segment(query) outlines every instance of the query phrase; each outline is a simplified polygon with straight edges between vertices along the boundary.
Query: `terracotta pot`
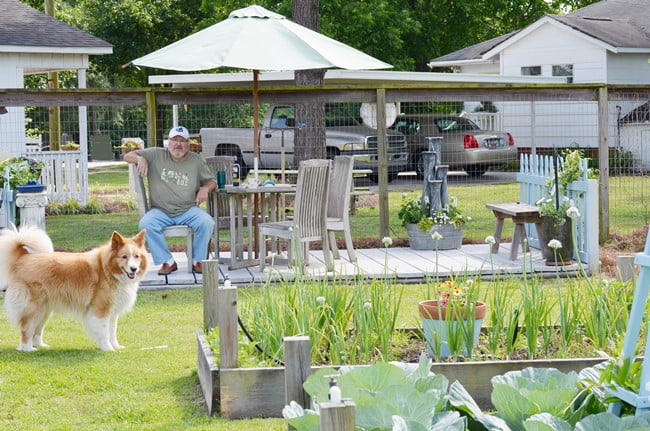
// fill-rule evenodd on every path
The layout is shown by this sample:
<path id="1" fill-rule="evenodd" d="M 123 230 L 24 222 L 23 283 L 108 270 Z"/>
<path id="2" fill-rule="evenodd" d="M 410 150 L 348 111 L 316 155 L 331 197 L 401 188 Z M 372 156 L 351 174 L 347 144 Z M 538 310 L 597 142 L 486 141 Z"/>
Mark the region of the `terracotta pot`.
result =
<path id="1" fill-rule="evenodd" d="M 447 320 L 447 306 L 438 306 L 438 300 L 428 300 L 419 302 L 419 312 L 421 317 L 436 320 Z M 487 307 L 485 303 L 478 301 L 476 303 L 474 320 L 483 319 L 485 316 Z M 468 311 L 466 307 L 460 310 L 464 319 Z M 453 314 L 450 318 L 454 318 Z"/>
<path id="2" fill-rule="evenodd" d="M 429 355 L 441 359 L 451 356 L 453 352 L 450 349 L 448 338 L 450 331 L 457 334 L 463 334 L 467 331 L 472 331 L 472 341 L 474 346 L 477 344 L 479 337 L 483 319 L 486 313 L 486 304 L 482 302 L 477 301 L 474 310 L 474 316 L 468 316 L 469 312 L 467 307 L 460 308 L 460 316 L 455 316 L 455 313 L 446 314 L 449 307 L 438 306 L 438 300 L 428 300 L 419 303 L 419 312 L 423 319 L 422 325 Z M 470 356 L 466 345 L 463 341 L 461 348 L 455 354 L 460 354 L 464 356 Z M 437 346 L 436 340 L 440 341 Z M 461 320 L 456 320 L 460 317 Z"/>

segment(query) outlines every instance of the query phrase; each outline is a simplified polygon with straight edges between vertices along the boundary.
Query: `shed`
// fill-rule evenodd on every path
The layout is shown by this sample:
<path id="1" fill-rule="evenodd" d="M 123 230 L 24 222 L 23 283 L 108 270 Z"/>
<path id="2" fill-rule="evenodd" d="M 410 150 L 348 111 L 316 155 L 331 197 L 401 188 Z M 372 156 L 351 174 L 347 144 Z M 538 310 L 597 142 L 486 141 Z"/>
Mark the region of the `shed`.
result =
<path id="1" fill-rule="evenodd" d="M 72 70 L 77 72 L 78 88 L 86 88 L 86 71 L 89 66 L 89 55 L 111 54 L 113 49 L 111 44 L 88 33 L 64 23 L 17 0 L 0 0 L 0 77 L 0 88 L 24 88 L 24 75 Z M 0 115 L 0 157 L 14 156 L 25 152 L 26 139 L 25 132 L 24 107 L 6 107 L 6 114 Z M 80 107 L 79 116 L 80 144 L 83 155 L 87 155 L 86 108 Z M 0 106 L 4 105 L 0 96 Z"/>

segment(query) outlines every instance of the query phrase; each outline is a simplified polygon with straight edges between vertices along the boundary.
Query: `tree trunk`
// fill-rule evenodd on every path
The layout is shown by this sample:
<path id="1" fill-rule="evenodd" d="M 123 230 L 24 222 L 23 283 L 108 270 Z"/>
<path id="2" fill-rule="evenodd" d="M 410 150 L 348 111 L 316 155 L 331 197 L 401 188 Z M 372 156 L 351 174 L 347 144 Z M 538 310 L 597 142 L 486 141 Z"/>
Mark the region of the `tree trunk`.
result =
<path id="1" fill-rule="evenodd" d="M 294 142 L 294 165 L 298 167 L 299 161 L 310 159 L 326 157 L 325 132 L 325 109 L 323 103 L 303 103 L 295 105 L 296 126 Z M 314 31 L 319 31 L 319 0 L 294 0 L 292 13 L 293 21 Z M 295 71 L 295 86 L 322 86 L 325 69 L 312 69 L 314 70 Z"/>

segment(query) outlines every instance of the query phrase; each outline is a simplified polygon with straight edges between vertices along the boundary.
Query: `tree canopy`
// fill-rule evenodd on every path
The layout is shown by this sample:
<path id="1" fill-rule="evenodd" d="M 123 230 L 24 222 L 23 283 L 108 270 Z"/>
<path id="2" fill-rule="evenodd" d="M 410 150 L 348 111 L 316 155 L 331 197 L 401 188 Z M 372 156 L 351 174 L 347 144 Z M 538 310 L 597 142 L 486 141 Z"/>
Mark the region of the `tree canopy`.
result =
<path id="1" fill-rule="evenodd" d="M 545 14 L 566 12 L 596 2 L 594 0 L 341 0 L 320 1 L 320 32 L 393 65 L 395 70 L 410 71 L 428 71 L 427 63 L 434 58 L 499 35 L 525 27 Z M 158 71 L 140 70 L 134 67 L 122 68 L 124 64 L 226 18 L 231 11 L 249 5 L 248 1 L 232 0 L 94 0 L 56 0 L 56 17 L 114 45 L 113 55 L 92 57 L 92 67 L 88 74 L 89 86 L 102 87 L 138 87 L 147 85 L 146 76 Z M 257 0 L 258 4 L 290 18 L 292 10 L 292 0 Z M 43 11 L 43 0 L 20 0 Z"/>

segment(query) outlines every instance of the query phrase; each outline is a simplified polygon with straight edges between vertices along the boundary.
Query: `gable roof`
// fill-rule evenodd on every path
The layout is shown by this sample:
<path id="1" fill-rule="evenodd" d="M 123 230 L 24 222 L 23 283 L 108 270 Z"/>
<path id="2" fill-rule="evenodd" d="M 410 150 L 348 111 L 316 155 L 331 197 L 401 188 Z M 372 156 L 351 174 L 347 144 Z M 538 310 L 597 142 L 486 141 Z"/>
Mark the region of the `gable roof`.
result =
<path id="1" fill-rule="evenodd" d="M 650 121 L 650 102 L 646 102 L 631 111 L 620 119 L 620 124 L 642 123 L 646 123 Z"/>
<path id="2" fill-rule="evenodd" d="M 0 48 L 0 52 L 60 53 L 97 54 L 112 54 L 112 48 L 111 44 L 84 31 L 69 25 L 33 8 L 17 0 L 0 0 Z"/>
<path id="3" fill-rule="evenodd" d="M 451 61 L 455 63 L 464 62 L 484 62 L 496 54 L 503 48 L 545 22 L 553 21 L 594 40 L 614 52 L 650 52 L 650 6 L 647 0 L 604 0 L 577 10 L 566 15 L 546 15 L 527 27 L 462 49 L 431 60 L 430 66 L 443 66 Z"/>

